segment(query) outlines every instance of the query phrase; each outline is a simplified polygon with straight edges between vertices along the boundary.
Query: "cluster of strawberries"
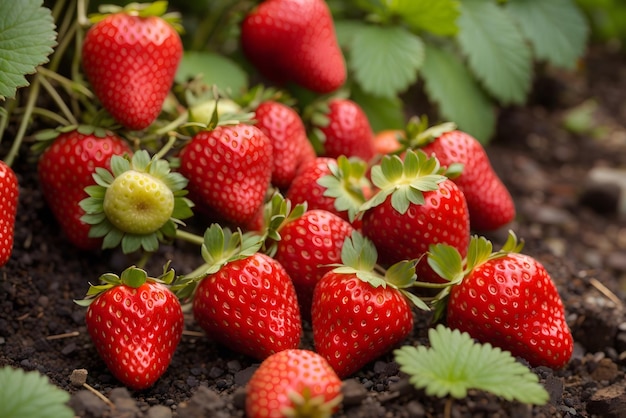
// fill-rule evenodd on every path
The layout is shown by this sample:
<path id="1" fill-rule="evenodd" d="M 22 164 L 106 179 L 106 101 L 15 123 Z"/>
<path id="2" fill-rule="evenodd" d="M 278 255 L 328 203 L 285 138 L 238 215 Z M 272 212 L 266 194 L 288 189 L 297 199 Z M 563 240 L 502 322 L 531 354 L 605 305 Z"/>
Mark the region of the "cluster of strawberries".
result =
<path id="1" fill-rule="evenodd" d="M 131 266 L 119 276 L 105 273 L 80 304 L 87 306 L 86 324 L 99 353 L 116 378 L 135 390 L 150 387 L 165 372 L 184 330 L 181 303 L 192 303 L 194 318 L 211 339 L 263 362 L 249 383 L 246 409 L 250 416 L 278 416 L 276 411 L 314 407 L 329 413 L 339 405 L 341 380 L 400 344 L 414 328 L 414 307 L 447 313 L 440 319 L 480 340 L 505 349 L 535 365 L 562 368 L 572 355 L 573 344 L 557 289 L 542 265 L 519 251 L 521 247 L 514 238 L 496 253 L 485 239 L 471 236 L 471 232 L 503 228 L 515 218 L 515 207 L 508 191 L 493 170 L 481 143 L 449 124 L 428 128 L 423 120 L 410 120 L 406 130 L 374 134 L 363 110 L 353 100 L 333 95 L 320 109 L 323 123 L 313 126 L 290 105 L 270 98 L 252 106 L 253 121 L 214 124 L 192 134 L 176 153 L 176 175 L 156 156 L 148 160 L 120 134 L 110 130 L 79 128 L 62 131 L 40 157 L 39 171 L 43 194 L 69 240 L 80 249 L 110 248 L 120 243 L 128 249 L 154 249 L 155 242 L 180 238 L 198 242 L 205 263 L 189 275 L 178 277 L 168 268 L 156 279 L 141 269 Z M 98 99 L 115 120 L 136 135 L 152 127 L 170 90 L 183 48 L 177 32 L 163 18 L 120 11 L 94 24 L 85 36 L 82 53 L 84 71 Z M 346 81 L 345 63 L 335 37 L 331 13 L 323 0 L 267 0 L 251 10 L 241 25 L 242 50 L 263 76 L 279 85 L 292 82 L 321 95 L 337 91 Z M 9 257 L 18 186 L 9 169 L 2 169 L 0 179 L 4 191 L 0 205 L 0 263 Z M 193 205 L 194 215 L 210 221 L 204 236 L 193 238 L 182 229 Z M 300 349 L 303 319 L 312 323 L 315 350 Z M 170 206 L 155 210 L 155 194 Z"/>

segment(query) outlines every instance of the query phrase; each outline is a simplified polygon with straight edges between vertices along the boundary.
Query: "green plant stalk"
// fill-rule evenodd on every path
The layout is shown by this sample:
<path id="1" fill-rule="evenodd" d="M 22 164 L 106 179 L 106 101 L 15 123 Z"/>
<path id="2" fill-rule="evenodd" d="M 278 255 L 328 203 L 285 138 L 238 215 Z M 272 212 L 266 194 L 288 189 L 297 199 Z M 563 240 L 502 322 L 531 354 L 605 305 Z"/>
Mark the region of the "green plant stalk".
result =
<path id="1" fill-rule="evenodd" d="M 190 233 L 189 232 L 178 229 L 177 228 L 176 234 L 176 238 L 180 239 L 187 242 L 199 245 L 203 245 L 204 241 L 204 238 L 198 235 Z"/>
<path id="2" fill-rule="evenodd" d="M 25 108 L 24 113 L 15 138 L 9 151 L 4 161 L 8 166 L 12 165 L 18 153 L 25 135 L 25 133 L 30 121 L 40 89 L 40 75 L 36 74 L 29 90 L 28 100 Z"/>
<path id="3" fill-rule="evenodd" d="M 72 124 L 77 125 L 78 122 L 66 104 L 58 93 L 50 83 L 47 79 L 40 74 L 39 80 L 41 84 L 65 116 Z"/>
<path id="4" fill-rule="evenodd" d="M 67 126 L 71 124 L 69 120 L 66 119 L 54 112 L 43 108 L 37 107 L 33 109 L 33 114 L 47 118 L 55 122 L 61 126 Z M 2 129 L 2 126 L 0 126 L 0 129 Z"/>

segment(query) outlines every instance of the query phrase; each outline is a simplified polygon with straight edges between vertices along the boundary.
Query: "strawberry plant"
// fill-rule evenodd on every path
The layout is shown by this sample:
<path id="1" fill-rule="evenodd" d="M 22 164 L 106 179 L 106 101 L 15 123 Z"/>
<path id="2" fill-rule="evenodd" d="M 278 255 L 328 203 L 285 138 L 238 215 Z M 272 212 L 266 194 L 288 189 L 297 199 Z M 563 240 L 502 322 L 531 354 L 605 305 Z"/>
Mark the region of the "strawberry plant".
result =
<path id="1" fill-rule="evenodd" d="M 327 416 L 338 408 L 340 379 L 353 375 L 377 358 L 390 353 L 415 331 L 415 307 L 485 343 L 527 360 L 532 365 L 561 369 L 572 356 L 572 341 L 556 287 L 540 264 L 521 253 L 513 240 L 495 254 L 485 239 L 470 238 L 470 229 L 497 229 L 513 220 L 516 210 L 504 184 L 495 176 L 482 146 L 494 132 L 494 105 L 523 104 L 530 88 L 534 61 L 571 67 L 583 50 L 586 28 L 571 0 L 557 0 L 547 6 L 538 1 L 442 0 L 378 1 L 318 0 L 215 1 L 200 5 L 180 1 L 133 4 L 121 7 L 76 0 L 57 1 L 51 10 L 34 0 L 0 5 L 0 16 L 14 16 L 19 35 L 31 31 L 32 45 L 15 35 L 16 47 L 31 52 L 14 59 L 18 72 L 0 59 L 0 96 L 7 99 L 0 111 L 0 134 L 13 134 L 5 165 L 1 163 L 0 236 L 0 266 L 10 258 L 19 189 L 9 165 L 27 141 L 40 140 L 31 149 L 45 203 L 69 242 L 81 250 L 110 256 L 119 250 L 135 264 L 118 275 L 106 272 L 87 290 L 85 324 L 94 347 L 115 378 L 130 389 L 147 390 L 166 372 L 183 333 L 183 308 L 212 341 L 262 364 L 250 381 L 246 406 L 249 416 L 283 413 Z M 533 375 L 511 364 L 513 356 L 467 343 L 466 334 L 431 332 L 432 350 L 417 354 L 445 371 L 417 367 L 398 354 L 398 362 L 428 394 L 464 397 L 469 386 L 530 403 L 544 401 Z M 163 253 L 161 243 L 170 245 L 171 264 L 179 263 L 177 239 L 195 245 L 202 260 L 178 277 L 168 266 L 159 277 L 149 277 L 144 267 Z M 419 78 L 437 116 L 454 122 L 428 128 L 425 120 L 404 122 L 415 103 L 402 103 Z M 450 388 L 439 381 L 462 365 L 453 359 L 438 358 L 443 338 L 469 352 L 477 371 Z M 503 365 L 503 375 L 531 383 L 513 395 L 480 380 L 491 363 Z M 313 350 L 300 350 L 306 326 L 310 322 Z M 399 134 L 378 144 L 376 131 Z M 422 297 L 423 288 L 440 293 Z M 424 372 L 436 383 L 423 383 Z M 10 48 L 0 40 L 0 52 Z"/>

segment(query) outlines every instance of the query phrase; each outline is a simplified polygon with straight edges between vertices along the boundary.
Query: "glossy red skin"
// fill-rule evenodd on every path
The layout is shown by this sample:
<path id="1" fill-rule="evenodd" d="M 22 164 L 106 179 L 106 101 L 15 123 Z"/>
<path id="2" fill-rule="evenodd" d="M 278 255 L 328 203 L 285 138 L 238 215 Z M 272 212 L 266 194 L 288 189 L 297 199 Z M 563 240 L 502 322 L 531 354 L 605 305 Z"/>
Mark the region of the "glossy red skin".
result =
<path id="1" fill-rule="evenodd" d="M 272 141 L 273 154 L 272 184 L 281 189 L 287 189 L 295 176 L 299 167 L 303 160 L 309 160 L 316 157 L 314 151 L 309 142 L 304 124 L 299 114 L 289 106 L 275 101 L 265 101 L 260 104 L 255 111 L 255 125 Z"/>
<path id="2" fill-rule="evenodd" d="M 506 187 L 495 172 L 483 147 L 477 140 L 468 134 L 460 131 L 452 131 L 443 134 L 421 149 L 429 155 L 435 154 L 442 166 L 449 166 L 454 163 L 462 163 L 464 167 L 463 171 L 459 177 L 452 179 L 465 194 L 470 216 L 472 230 L 482 231 L 493 230 L 503 227 L 515 218 L 516 211 L 513 199 Z"/>
<path id="3" fill-rule="evenodd" d="M 423 205 L 410 204 L 406 214 L 401 214 L 392 207 L 390 196 L 381 204 L 366 211 L 363 216 L 362 223 L 362 233 L 373 242 L 377 249 L 380 263 L 387 266 L 403 260 L 414 259 L 422 257 L 416 268 L 418 280 L 437 283 L 444 281 L 427 265 L 427 258 L 423 256 L 428 250 L 430 245 L 440 243 L 447 244 L 457 249 L 463 258 L 466 254 L 470 238 L 470 221 L 467 206 L 463 194 L 455 183 L 446 178 L 437 191 L 424 192 L 425 201 Z"/>
<path id="4" fill-rule="evenodd" d="M 303 164 L 295 177 L 285 195 L 294 205 L 307 202 L 307 210 L 318 209 L 322 209 L 335 214 L 349 222 L 348 211 L 340 211 L 335 208 L 335 199 L 324 195 L 326 188 L 317 183 L 321 177 L 331 174 L 328 165 L 332 163 L 337 164 L 337 160 L 329 157 L 318 157 Z M 355 219 L 350 223 L 358 230 L 361 225 L 360 219 Z M 365 190 L 364 193 L 369 196 L 371 190 Z"/>
<path id="5" fill-rule="evenodd" d="M 499 347 L 527 360 L 533 367 L 542 366 L 558 369 L 567 364 L 573 354 L 573 339 L 565 319 L 564 308 L 556 287 L 543 266 L 530 256 L 515 253 L 511 253 L 503 257 L 488 261 L 478 266 L 458 285 L 452 287 L 447 307 L 447 322 L 450 327 L 467 332 L 479 341 Z"/>
<path id="6" fill-rule="evenodd" d="M 290 390 L 303 395 L 304 388 L 309 389 L 311 398 L 322 396 L 325 402 L 329 402 L 341 395 L 341 381 L 332 368 L 324 358 L 313 351 L 300 349 L 287 349 L 274 354 L 264 360 L 249 380 L 246 387 L 246 417 L 251 418 L 283 418 L 282 408 L 295 406 L 289 397 Z"/>
<path id="7" fill-rule="evenodd" d="M 175 74 L 181 59 L 183 49 L 181 39 L 173 27 L 163 19 L 157 16 L 145 17 L 134 16 L 124 13 L 116 13 L 93 25 L 86 33 L 82 49 L 82 62 L 85 73 L 101 103 L 117 121 L 129 129 L 138 130 L 148 127 L 160 113 L 164 101 L 173 83 Z"/>
<path id="8" fill-rule="evenodd" d="M 114 134 L 109 132 L 105 137 L 98 137 L 94 135 L 85 135 L 75 131 L 61 133 L 45 151 L 41 156 L 38 165 L 38 176 L 43 195 L 55 218 L 71 243 L 78 248 L 84 250 L 93 250 L 101 247 L 102 238 L 89 238 L 90 226 L 79 219 L 86 213 L 79 205 L 80 201 L 88 197 L 84 187 L 96 184 L 92 176 L 97 168 L 110 169 L 110 161 L 113 155 L 132 155 L 132 150 L 126 141 Z"/>
<path id="9" fill-rule="evenodd" d="M 411 307 L 407 300 L 398 290 L 391 287 L 374 287 L 351 274 L 339 274 L 331 271 L 324 275 L 315 288 L 312 307 L 312 323 L 315 351 L 324 357 L 342 379 L 355 373 L 368 363 L 393 349 L 408 336 L 413 327 L 413 317 Z"/>
<path id="10" fill-rule="evenodd" d="M 262 360 L 274 353 L 286 349 L 298 347 L 302 333 L 301 318 L 294 286 L 285 270 L 277 261 L 262 253 L 256 253 L 249 257 L 228 263 L 217 272 L 206 277 L 198 285 L 193 301 L 193 314 L 196 321 L 210 338 L 237 352 Z"/>
<path id="11" fill-rule="evenodd" d="M 176 296 L 164 285 L 153 282 L 147 282 L 137 288 L 124 285 L 115 286 L 97 297 L 88 308 L 86 316 L 86 324 L 89 334 L 98 353 L 111 372 L 118 380 L 131 389 L 140 390 L 151 387 L 167 369 L 182 335 L 184 320 L 182 309 Z"/>
<path id="12" fill-rule="evenodd" d="M 271 141 L 262 131 L 253 125 L 238 124 L 219 126 L 210 131 L 202 131 L 195 135 L 179 154 L 181 166 L 178 171 L 189 180 L 188 186 L 189 196 L 200 211 L 215 212 L 219 218 L 236 225 L 248 225 L 253 219 L 264 202 L 266 193 L 270 185 L 273 162 Z"/>
<path id="13" fill-rule="evenodd" d="M 328 125 L 320 128 L 325 136 L 322 155 L 326 157 L 337 158 L 342 155 L 349 157 L 359 157 L 368 163 L 376 154 L 375 137 L 367 116 L 361 107 L 353 100 L 336 98 L 329 101 Z"/>
<path id="14" fill-rule="evenodd" d="M 283 84 L 291 82 L 318 93 L 328 93 L 336 90 L 344 84 L 347 72 L 343 56 L 336 37 L 333 19 L 329 8 L 324 0 L 266 0 L 253 9 L 245 18 L 241 26 L 241 43 L 244 54 L 262 75 L 275 82 Z"/>
<path id="15" fill-rule="evenodd" d="M 325 210 L 314 209 L 306 212 L 300 217 L 282 226 L 279 231 L 281 238 L 277 243 L 277 250 L 274 258 L 281 263 L 291 278 L 296 290 L 302 317 L 307 320 L 311 320 L 311 307 L 314 288 L 323 275 L 333 268 L 330 264 L 341 263 L 341 252 L 345 238 L 351 235 L 354 229 L 350 223 L 336 215 Z"/>
<path id="16" fill-rule="evenodd" d="M 16 175 L 12 168 L 2 161 L 0 161 L 0 255 L 0 266 L 5 265 L 11 257 L 14 241 L 14 231 L 19 195 L 19 189 L 18 180 Z"/>

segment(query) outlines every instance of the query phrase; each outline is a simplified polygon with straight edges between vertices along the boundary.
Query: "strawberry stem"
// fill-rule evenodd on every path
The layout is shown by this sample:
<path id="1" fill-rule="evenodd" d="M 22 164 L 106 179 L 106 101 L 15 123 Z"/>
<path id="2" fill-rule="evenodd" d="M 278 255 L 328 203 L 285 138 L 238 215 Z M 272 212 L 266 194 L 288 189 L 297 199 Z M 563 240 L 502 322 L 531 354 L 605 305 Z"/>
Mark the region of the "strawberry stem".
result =
<path id="1" fill-rule="evenodd" d="M 204 238 L 201 236 L 179 229 L 177 229 L 176 232 L 176 238 L 180 239 L 187 242 L 199 245 L 200 247 L 204 242 Z"/>

